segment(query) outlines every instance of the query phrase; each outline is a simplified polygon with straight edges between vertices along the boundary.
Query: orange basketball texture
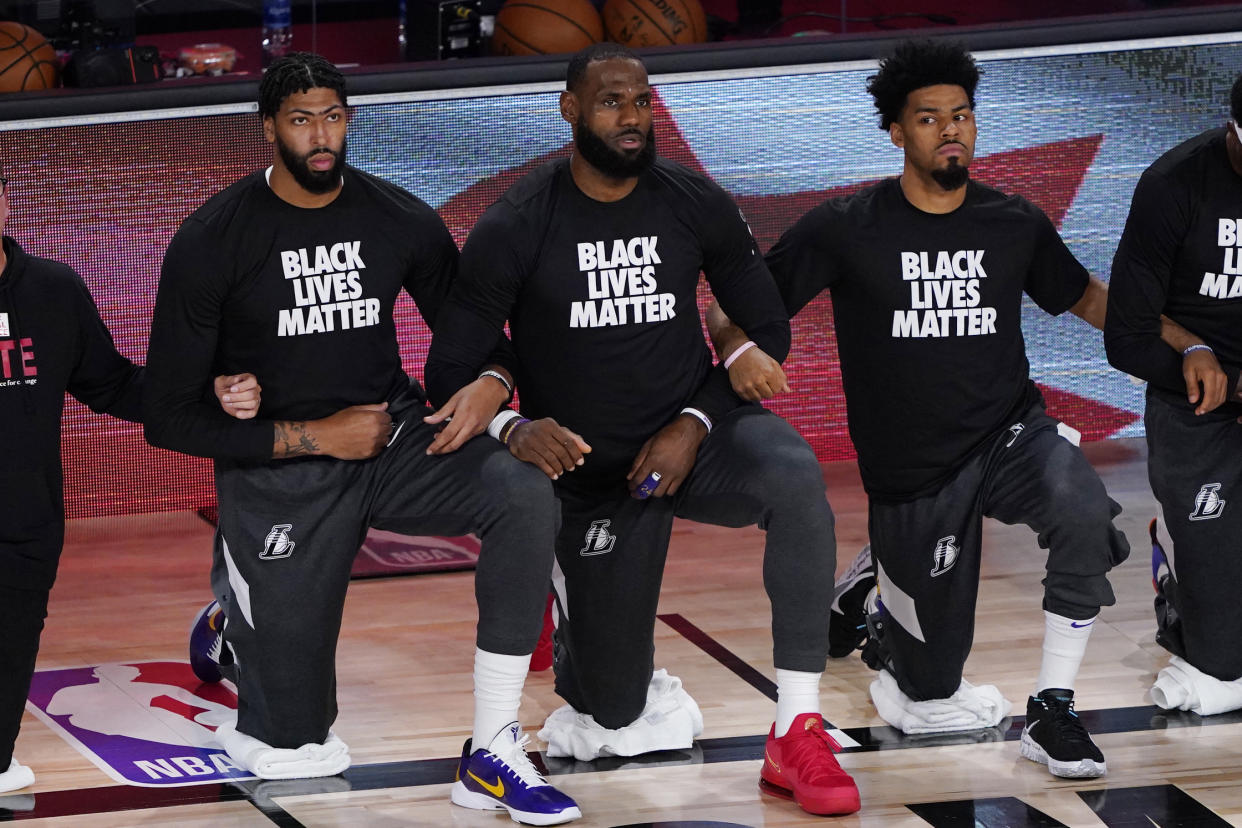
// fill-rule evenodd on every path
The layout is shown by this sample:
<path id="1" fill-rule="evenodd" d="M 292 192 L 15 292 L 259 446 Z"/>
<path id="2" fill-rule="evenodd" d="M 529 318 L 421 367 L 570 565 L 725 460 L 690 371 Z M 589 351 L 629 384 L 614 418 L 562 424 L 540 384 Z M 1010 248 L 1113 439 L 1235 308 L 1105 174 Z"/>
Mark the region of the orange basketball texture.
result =
<path id="1" fill-rule="evenodd" d="M 508 0 L 497 14 L 491 46 L 493 54 L 506 55 L 556 54 L 576 51 L 604 39 L 603 25 L 598 12 L 588 0 Z"/>
<path id="2" fill-rule="evenodd" d="M 698 0 L 607 0 L 603 9 L 604 24 L 609 39 L 636 48 L 705 42 L 707 38 L 706 16 Z"/>
<path id="3" fill-rule="evenodd" d="M 0 22 L 0 92 L 46 89 L 56 87 L 59 68 L 59 62 L 54 49 L 39 32 L 22 24 L 14 22 Z"/>

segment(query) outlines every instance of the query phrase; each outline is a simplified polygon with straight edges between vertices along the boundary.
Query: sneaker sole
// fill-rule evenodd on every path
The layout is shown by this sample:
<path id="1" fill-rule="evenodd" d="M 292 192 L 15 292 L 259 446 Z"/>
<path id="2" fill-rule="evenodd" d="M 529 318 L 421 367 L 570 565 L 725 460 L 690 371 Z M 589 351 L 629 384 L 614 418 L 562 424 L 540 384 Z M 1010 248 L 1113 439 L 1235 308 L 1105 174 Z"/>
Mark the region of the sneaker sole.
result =
<path id="1" fill-rule="evenodd" d="M 760 776 L 759 785 L 761 792 L 782 799 L 795 802 L 803 811 L 816 815 L 844 815 L 859 811 L 861 806 L 860 797 L 856 788 L 851 791 L 844 791 L 836 796 L 827 797 L 811 807 L 798 800 L 793 791 L 770 781 Z"/>
<path id="2" fill-rule="evenodd" d="M 1040 745 L 1024 733 L 1020 745 L 1020 752 L 1021 756 L 1037 763 L 1047 766 L 1050 773 L 1058 778 L 1095 778 L 1104 776 L 1107 772 L 1106 762 L 1096 762 L 1090 759 L 1084 759 L 1076 761 L 1053 760 Z"/>
<path id="3" fill-rule="evenodd" d="M 518 810 L 486 794 L 470 790 L 458 779 L 452 786 L 450 797 L 452 803 L 462 807 L 488 811 L 507 811 L 512 821 L 524 824 L 542 826 L 562 824 L 581 817 L 581 811 L 576 807 L 554 814 L 540 814 Z"/>

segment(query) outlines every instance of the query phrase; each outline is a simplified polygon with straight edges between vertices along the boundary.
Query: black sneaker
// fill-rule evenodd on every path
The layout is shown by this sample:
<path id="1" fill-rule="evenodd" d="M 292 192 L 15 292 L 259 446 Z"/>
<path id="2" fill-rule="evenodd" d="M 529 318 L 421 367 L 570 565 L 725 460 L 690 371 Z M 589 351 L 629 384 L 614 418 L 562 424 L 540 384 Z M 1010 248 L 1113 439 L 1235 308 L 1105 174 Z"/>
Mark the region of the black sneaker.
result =
<path id="1" fill-rule="evenodd" d="M 1096 746 L 1074 710 L 1073 690 L 1049 688 L 1028 699 L 1026 718 L 1027 722 L 1022 733 L 1020 751 L 1023 757 L 1046 765 L 1054 776 L 1070 778 L 1090 778 L 1103 776 L 1107 773 L 1106 763 L 1101 752 Z"/>
<path id="2" fill-rule="evenodd" d="M 866 619 L 867 614 L 866 603 L 868 596 L 876 587 L 876 577 L 869 544 L 864 546 L 850 566 L 835 583 L 830 608 L 829 639 L 829 657 L 840 658 L 847 656 L 861 645 L 868 635 Z"/>

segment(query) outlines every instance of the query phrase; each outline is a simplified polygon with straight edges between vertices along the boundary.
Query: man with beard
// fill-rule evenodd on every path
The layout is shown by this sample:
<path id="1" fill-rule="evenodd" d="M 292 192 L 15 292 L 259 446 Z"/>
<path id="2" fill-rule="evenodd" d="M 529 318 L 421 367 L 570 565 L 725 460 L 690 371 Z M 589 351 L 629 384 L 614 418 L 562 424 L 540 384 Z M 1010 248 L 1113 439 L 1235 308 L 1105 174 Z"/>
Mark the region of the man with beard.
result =
<path id="1" fill-rule="evenodd" d="M 328 776 L 349 767 L 348 748 L 330 729 L 336 715 L 334 657 L 351 565 L 369 526 L 409 534 L 479 534 L 483 543 L 475 580 L 480 613 L 475 658 L 475 726 L 460 777 L 483 781 L 453 800 L 471 808 L 508 810 L 514 819 L 548 826 L 579 817 L 577 805 L 541 778 L 524 751 L 517 713 L 529 659 L 540 634 L 556 526 L 556 507 L 547 478 L 488 439 L 474 440 L 449 457 L 427 454 L 436 430 L 421 420 L 429 411 L 421 388 L 402 371 L 392 312 L 399 289 L 406 289 L 429 324 L 435 325 L 455 273 L 458 253 L 450 234 L 433 209 L 404 190 L 345 164 L 347 110 L 344 78 L 334 65 L 316 55 L 295 52 L 269 66 L 259 86 L 259 106 L 264 135 L 275 147 L 272 168 L 253 173 L 213 197 L 182 224 L 165 256 L 150 340 L 146 433 L 151 443 L 214 459 L 220 510 L 212 582 L 224 619 L 222 635 L 205 644 L 238 683 L 238 722 L 220 727 L 218 738 L 233 760 L 264 779 Z M 252 365 L 266 387 L 261 419 L 227 422 L 203 405 L 197 388 L 213 366 Z M 497 364 L 469 386 L 492 414 L 508 399 L 511 375 Z M 503 337 L 494 336 L 482 346 L 504 360 Z M 198 659 L 201 679 L 220 678 L 207 659 Z"/>
<path id="2" fill-rule="evenodd" d="M 909 733 L 975 729 L 997 725 L 1011 707 L 992 686 L 974 688 L 961 676 L 971 645 L 980 567 L 982 516 L 1031 527 L 1048 553 L 1044 595 L 1045 635 L 1042 667 L 1028 702 L 1020 752 L 1059 776 L 1094 777 L 1107 772 L 1104 758 L 1074 712 L 1074 682 L 1096 613 L 1115 599 L 1105 573 L 1128 556 L 1128 543 L 1112 521 L 1120 511 L 1077 446 L 1078 433 L 1050 417 L 1030 376 L 1020 324 L 1023 292 L 1053 316 L 1068 310 L 1100 329 L 1108 290 L 1076 261 L 1045 214 L 1029 202 L 971 181 L 968 172 L 975 142 L 974 95 L 979 73 L 971 56 L 956 44 L 905 42 L 879 66 L 868 87 L 890 139 L 905 154 L 902 174 L 812 209 L 782 236 L 766 258 L 791 316 L 826 288 L 831 294 L 849 424 L 869 505 L 870 555 L 857 561 L 837 599 L 855 598 L 848 634 L 862 621 L 863 596 L 878 580 L 881 628 L 869 662 L 881 671 L 871 693 L 883 718 Z M 752 399 L 770 396 L 754 386 L 783 383 L 779 368 L 756 361 L 735 366 L 735 386 Z M 729 355 L 748 337 L 713 308 L 708 323 L 720 354 Z"/>
<path id="3" fill-rule="evenodd" d="M 443 406 L 432 421 L 453 417 L 431 450 L 450 453 L 489 423 L 462 415 L 457 391 L 475 378 L 506 319 L 511 325 L 522 410 L 500 412 L 488 428 L 517 457 L 535 464 L 554 480 L 563 519 L 558 541 L 556 689 L 570 704 L 553 713 L 539 735 L 549 742 L 549 754 L 587 759 L 688 747 L 703 726 L 699 710 L 677 679 L 653 668 L 655 612 L 674 515 L 733 528 L 756 523 L 767 531 L 763 578 L 772 604 L 778 700 L 762 781 L 766 790 L 789 797 L 812 813 L 848 813 L 859 809 L 858 789 L 832 756 L 836 746 L 820 718 L 818 689 L 827 654 L 827 601 L 835 564 L 833 521 L 815 454 L 787 423 L 759 406 L 746 405 L 731 391 L 726 371 L 713 369 L 695 300 L 700 269 L 721 303 L 768 354 L 783 355 L 789 343 L 788 320 L 748 228 L 730 197 L 710 180 L 655 155 L 650 92 L 644 65 L 631 51 L 615 44 L 597 44 L 571 58 L 560 113 L 574 128 L 573 154 L 528 174 L 482 215 L 463 250 L 462 273 L 434 335 L 426 372 L 430 399 Z"/>

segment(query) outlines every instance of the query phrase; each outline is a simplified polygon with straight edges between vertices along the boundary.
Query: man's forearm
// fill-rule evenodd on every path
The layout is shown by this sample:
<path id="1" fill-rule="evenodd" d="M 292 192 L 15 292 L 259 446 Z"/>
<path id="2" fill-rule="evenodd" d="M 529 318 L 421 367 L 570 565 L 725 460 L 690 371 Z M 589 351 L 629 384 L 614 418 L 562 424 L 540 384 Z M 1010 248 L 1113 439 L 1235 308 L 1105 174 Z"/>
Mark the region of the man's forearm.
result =
<path id="1" fill-rule="evenodd" d="M 1160 320 L 1160 339 L 1180 354 L 1193 345 L 1204 345 L 1204 341 L 1167 316 L 1161 315 Z"/>
<path id="2" fill-rule="evenodd" d="M 275 421 L 273 425 L 273 436 L 272 459 L 281 459 L 320 454 L 320 443 L 310 423 L 303 421 Z"/>
<path id="3" fill-rule="evenodd" d="M 734 351 L 748 340 L 746 333 L 729 319 L 717 302 L 713 301 L 709 306 L 706 315 L 708 331 L 718 358 L 722 362 L 728 358 Z"/>

